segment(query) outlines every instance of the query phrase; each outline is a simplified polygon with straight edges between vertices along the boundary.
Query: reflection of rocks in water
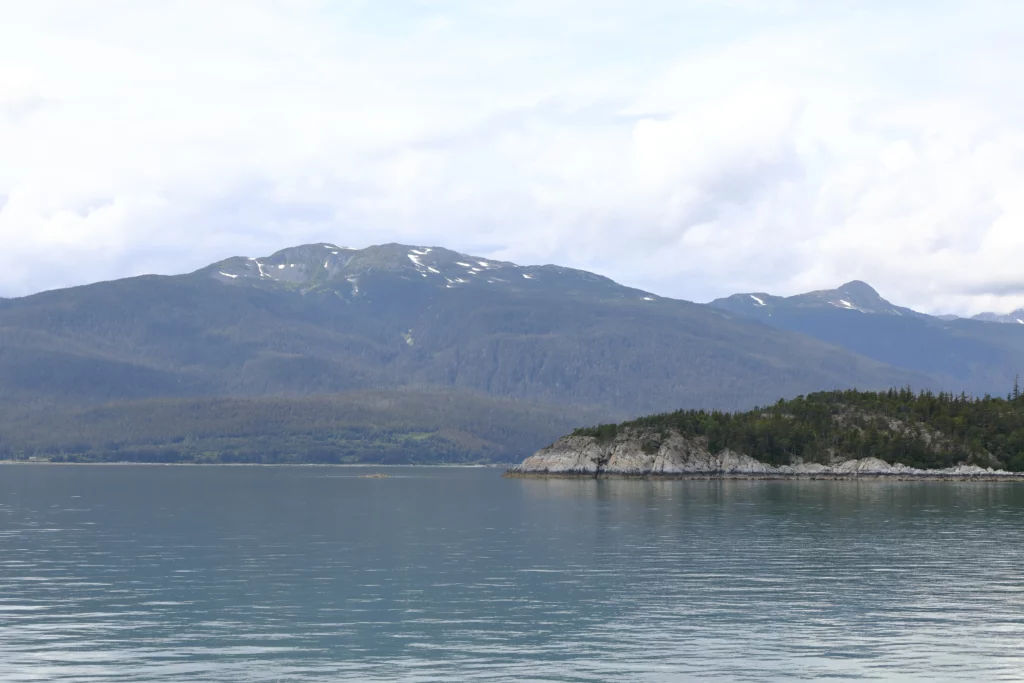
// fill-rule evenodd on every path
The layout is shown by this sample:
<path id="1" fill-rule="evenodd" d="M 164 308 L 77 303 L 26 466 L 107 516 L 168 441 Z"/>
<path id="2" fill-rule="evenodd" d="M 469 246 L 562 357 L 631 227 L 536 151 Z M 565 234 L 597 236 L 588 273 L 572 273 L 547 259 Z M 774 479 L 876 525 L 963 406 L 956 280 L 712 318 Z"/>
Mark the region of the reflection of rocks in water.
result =
<path id="1" fill-rule="evenodd" d="M 773 466 L 727 449 L 715 454 L 709 452 L 705 439 L 687 439 L 677 433 L 670 433 L 667 437 L 634 429 L 621 432 L 613 439 L 604 442 L 592 436 L 569 436 L 527 458 L 519 465 L 508 470 L 507 476 L 601 477 L 606 476 L 636 477 L 735 478 L 802 478 L 841 479 L 871 477 L 918 479 L 923 478 L 976 480 L 1013 479 L 1024 481 L 1024 473 L 1014 473 L 971 465 L 960 465 L 944 469 L 923 470 L 899 464 L 889 464 L 877 458 L 852 459 L 828 464 L 807 463 Z"/>

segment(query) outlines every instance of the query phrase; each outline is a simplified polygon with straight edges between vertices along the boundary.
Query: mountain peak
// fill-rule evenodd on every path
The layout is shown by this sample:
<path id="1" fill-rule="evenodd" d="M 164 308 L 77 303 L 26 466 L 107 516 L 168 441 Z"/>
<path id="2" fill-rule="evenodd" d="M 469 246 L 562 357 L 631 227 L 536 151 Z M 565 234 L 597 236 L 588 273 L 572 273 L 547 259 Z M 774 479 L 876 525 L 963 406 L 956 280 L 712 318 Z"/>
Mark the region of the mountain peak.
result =
<path id="1" fill-rule="evenodd" d="M 787 297 L 774 296 L 763 293 L 744 293 L 711 302 L 712 306 L 741 313 L 768 317 L 772 317 L 773 311 L 796 309 L 840 309 L 869 314 L 920 317 L 924 315 L 909 309 L 897 306 L 884 299 L 872 286 L 862 280 L 852 280 L 834 289 L 818 290 Z"/>
<path id="2" fill-rule="evenodd" d="M 814 292 L 802 296 L 827 299 L 827 303 L 835 307 L 856 310 L 866 313 L 897 313 L 895 306 L 881 297 L 875 289 L 865 282 L 858 280 L 853 280 L 842 285 L 834 290 L 825 290 L 818 292 Z"/>
<path id="3" fill-rule="evenodd" d="M 975 315 L 970 319 L 985 322 L 1007 323 L 1016 324 L 1024 324 L 1024 308 L 1020 308 L 1007 314 L 1001 314 L 990 312 L 986 312 Z"/>
<path id="4" fill-rule="evenodd" d="M 197 272 L 226 282 L 303 285 L 315 286 L 342 280 L 354 284 L 360 276 L 371 272 L 396 274 L 401 277 L 427 280 L 450 289 L 479 278 L 493 283 L 502 272 L 507 278 L 509 269 L 520 269 L 515 264 L 465 255 L 442 248 L 404 245 L 393 243 L 354 249 L 329 243 L 316 243 L 285 248 L 265 257 L 232 257 L 209 266 Z"/>
<path id="5" fill-rule="evenodd" d="M 594 291 L 601 288 L 607 293 L 653 301 L 661 298 L 620 285 L 605 277 L 584 271 L 554 266 L 522 266 L 509 262 L 465 254 L 439 247 L 416 246 L 393 243 L 371 246 L 361 249 L 339 246 L 332 243 L 315 243 L 282 249 L 266 257 L 232 257 L 203 268 L 193 274 L 215 279 L 226 284 L 266 287 L 282 286 L 307 291 L 325 288 L 354 298 L 366 292 L 366 280 L 384 277 L 418 283 L 429 289 L 455 290 L 467 287 L 503 287 L 512 289 L 558 287 L 566 291 Z"/>
<path id="6" fill-rule="evenodd" d="M 877 299 L 881 299 L 881 297 L 875 289 L 864 281 L 858 280 L 852 280 L 840 286 L 837 291 L 848 293 L 856 296 L 871 297 Z"/>

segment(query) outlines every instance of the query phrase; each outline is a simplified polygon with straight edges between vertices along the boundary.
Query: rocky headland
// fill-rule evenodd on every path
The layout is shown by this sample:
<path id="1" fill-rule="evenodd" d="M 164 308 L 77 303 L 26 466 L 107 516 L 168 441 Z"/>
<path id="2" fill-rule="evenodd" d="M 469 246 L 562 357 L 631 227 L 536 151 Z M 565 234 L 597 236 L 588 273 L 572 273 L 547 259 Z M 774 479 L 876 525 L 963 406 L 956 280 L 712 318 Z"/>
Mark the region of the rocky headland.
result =
<path id="1" fill-rule="evenodd" d="M 942 469 L 920 469 L 871 457 L 856 459 L 835 458 L 829 462 L 796 462 L 775 466 L 727 449 L 712 454 L 704 437 L 686 438 L 676 432 L 660 432 L 634 428 L 619 431 L 611 440 L 581 434 L 568 436 L 539 451 L 505 473 L 509 477 L 575 477 L 584 478 L 617 477 L 625 478 L 728 479 L 867 479 L 916 480 L 1024 481 L 1024 472 L 1012 472 L 969 464 L 962 464 Z"/>

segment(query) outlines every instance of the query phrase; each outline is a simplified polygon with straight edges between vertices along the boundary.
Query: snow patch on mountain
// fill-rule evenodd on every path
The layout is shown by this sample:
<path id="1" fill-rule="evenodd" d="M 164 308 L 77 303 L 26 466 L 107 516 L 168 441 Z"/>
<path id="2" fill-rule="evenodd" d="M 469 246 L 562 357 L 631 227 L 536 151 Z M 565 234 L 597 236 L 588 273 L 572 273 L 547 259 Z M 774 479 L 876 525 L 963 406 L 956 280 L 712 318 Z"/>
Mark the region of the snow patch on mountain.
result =
<path id="1" fill-rule="evenodd" d="M 424 284 L 446 290 L 470 286 L 513 286 L 514 282 L 544 280 L 545 286 L 559 287 L 559 280 L 566 278 L 575 283 L 605 283 L 615 286 L 610 280 L 584 271 L 546 266 L 520 266 L 516 264 L 458 253 L 447 249 L 396 244 L 382 245 L 341 253 L 339 247 L 329 243 L 314 243 L 280 250 L 267 257 L 234 257 L 205 268 L 208 275 L 222 280 L 250 278 L 250 282 L 281 283 L 316 290 L 341 284 L 347 277 L 367 273 L 375 273 L 374 278 L 393 272 L 407 279 L 417 272 Z M 353 295 L 358 291 L 365 295 L 371 281 L 366 279 L 359 288 L 352 282 Z M 350 290 L 343 284 L 338 291 L 348 298 Z"/>
<path id="2" fill-rule="evenodd" d="M 985 322 L 989 322 L 1011 324 L 1024 324 L 1024 309 L 1018 309 L 1005 314 L 1001 314 L 990 312 L 986 312 L 975 315 L 970 319 Z"/>

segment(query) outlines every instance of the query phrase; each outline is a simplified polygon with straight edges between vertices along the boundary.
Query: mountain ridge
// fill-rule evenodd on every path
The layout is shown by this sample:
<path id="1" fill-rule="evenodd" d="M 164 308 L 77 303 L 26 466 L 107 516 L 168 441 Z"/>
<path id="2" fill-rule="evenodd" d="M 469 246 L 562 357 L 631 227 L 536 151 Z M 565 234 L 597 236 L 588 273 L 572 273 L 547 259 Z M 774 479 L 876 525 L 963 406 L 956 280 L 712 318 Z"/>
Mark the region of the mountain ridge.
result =
<path id="1" fill-rule="evenodd" d="M 823 290 L 787 297 L 777 297 L 760 293 L 742 293 L 714 300 L 709 306 L 781 329 L 804 334 L 884 363 L 924 373 L 934 378 L 937 386 L 967 391 L 978 394 L 997 393 L 1012 385 L 1013 379 L 1024 365 L 1024 328 L 1019 330 L 1012 326 L 995 326 L 978 320 L 932 316 L 893 304 L 882 297 L 866 283 L 853 281 L 833 290 Z"/>
<path id="2" fill-rule="evenodd" d="M 230 257 L 183 275 L 143 276 L 41 293 L 2 302 L 0 313 L 0 451 L 59 455 L 70 441 L 61 434 L 80 412 L 108 404 L 134 415 L 124 402 L 177 401 L 173 414 L 183 425 L 173 438 L 209 432 L 199 406 L 216 397 L 271 401 L 283 413 L 294 414 L 313 396 L 354 396 L 362 392 L 434 392 L 463 397 L 479 396 L 543 407 L 556 421 L 531 432 L 524 421 L 499 411 L 439 415 L 428 431 L 503 436 L 481 458 L 509 457 L 533 448 L 549 436 L 552 423 L 564 427 L 585 416 L 608 420 L 683 407 L 738 408 L 824 388 L 936 385 L 930 375 L 889 365 L 841 348 L 696 303 L 661 297 L 588 272 L 555 266 L 522 266 L 433 247 L 388 244 L 355 251 L 327 242 L 282 249 L 267 257 Z M 154 447 L 171 432 L 154 429 L 150 444 L 145 434 L 133 434 L 122 443 L 113 435 L 88 445 L 75 444 L 76 453 L 97 453 L 105 447 Z M 427 400 L 398 402 L 402 414 L 389 422 L 394 433 L 421 434 Z M 356 457 L 367 449 L 329 440 L 337 457 Z M 302 419 L 287 421 L 292 434 L 302 432 Z M 241 414 L 218 424 L 248 424 Z M 23 406 L 45 406 L 26 419 Z M 464 460 L 473 456 L 465 449 L 450 457 Z M 497 431 L 484 421 L 508 424 Z"/>
<path id="3" fill-rule="evenodd" d="M 1001 314 L 990 312 L 985 312 L 972 316 L 970 319 L 978 321 L 1014 324 L 1024 324 L 1024 308 L 1020 308 L 1006 314 Z"/>
<path id="4" fill-rule="evenodd" d="M 758 315 L 757 309 L 766 309 L 760 313 L 767 317 L 774 308 L 783 306 L 808 308 L 829 306 L 834 308 L 875 314 L 917 317 L 926 317 L 926 315 L 905 307 L 898 306 L 881 297 L 873 287 L 860 280 L 852 280 L 834 289 L 816 290 L 787 297 L 776 296 L 763 292 L 740 293 L 714 300 L 708 304 L 716 308 L 752 315 Z"/>

